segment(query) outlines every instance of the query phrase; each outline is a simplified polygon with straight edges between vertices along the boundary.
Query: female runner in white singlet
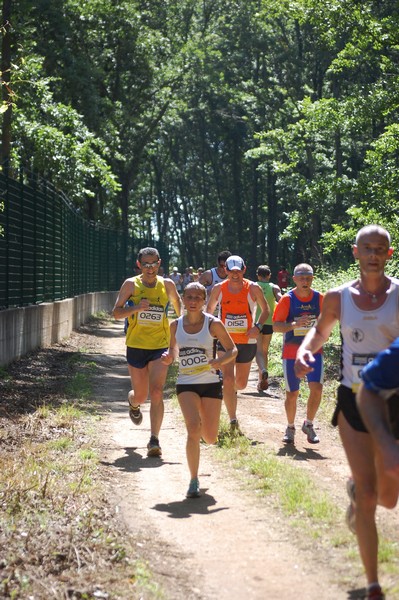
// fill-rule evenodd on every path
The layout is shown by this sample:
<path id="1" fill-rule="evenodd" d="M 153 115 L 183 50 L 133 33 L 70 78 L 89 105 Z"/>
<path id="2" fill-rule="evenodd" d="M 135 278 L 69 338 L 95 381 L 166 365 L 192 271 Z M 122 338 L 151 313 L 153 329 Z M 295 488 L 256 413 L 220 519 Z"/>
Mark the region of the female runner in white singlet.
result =
<path id="1" fill-rule="evenodd" d="M 162 354 L 161 361 L 168 366 L 177 358 L 179 362 L 179 370 L 176 387 L 179 402 L 185 421 L 187 433 L 186 455 L 191 478 L 186 497 L 191 498 L 200 496 L 198 476 L 201 437 L 208 444 L 216 443 L 217 438 L 223 393 L 220 367 L 236 358 L 237 349 L 232 339 L 219 319 L 203 311 L 206 298 L 206 291 L 204 286 L 198 282 L 192 282 L 184 289 L 182 299 L 187 313 L 171 323 L 170 330 L 171 336 L 169 349 Z M 217 337 L 226 351 L 222 357 L 214 357 L 214 341 Z"/>

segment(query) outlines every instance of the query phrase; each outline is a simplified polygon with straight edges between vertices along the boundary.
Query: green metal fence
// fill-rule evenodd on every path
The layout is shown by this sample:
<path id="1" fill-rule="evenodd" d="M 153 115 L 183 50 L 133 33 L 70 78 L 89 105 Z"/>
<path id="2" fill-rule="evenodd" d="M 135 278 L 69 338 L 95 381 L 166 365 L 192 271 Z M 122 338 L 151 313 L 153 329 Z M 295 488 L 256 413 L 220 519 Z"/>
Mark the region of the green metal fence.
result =
<path id="1" fill-rule="evenodd" d="M 109 229 L 88 221 L 81 217 L 64 196 L 43 180 L 22 172 L 17 179 L 0 172 L 0 309 L 59 300 L 90 292 L 118 290 L 126 277 L 133 275 L 133 267 L 138 249 L 142 244 L 119 231 Z"/>

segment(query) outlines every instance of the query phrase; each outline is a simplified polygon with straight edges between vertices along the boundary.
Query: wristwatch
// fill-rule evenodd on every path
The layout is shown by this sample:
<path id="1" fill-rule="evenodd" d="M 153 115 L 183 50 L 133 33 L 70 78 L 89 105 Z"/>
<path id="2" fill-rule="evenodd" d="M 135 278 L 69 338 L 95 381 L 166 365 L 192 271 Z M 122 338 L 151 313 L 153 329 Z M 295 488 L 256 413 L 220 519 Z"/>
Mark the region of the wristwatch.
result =
<path id="1" fill-rule="evenodd" d="M 255 323 L 255 328 L 256 326 L 261 333 L 263 326 L 262 324 L 258 322 L 259 323 Z"/>

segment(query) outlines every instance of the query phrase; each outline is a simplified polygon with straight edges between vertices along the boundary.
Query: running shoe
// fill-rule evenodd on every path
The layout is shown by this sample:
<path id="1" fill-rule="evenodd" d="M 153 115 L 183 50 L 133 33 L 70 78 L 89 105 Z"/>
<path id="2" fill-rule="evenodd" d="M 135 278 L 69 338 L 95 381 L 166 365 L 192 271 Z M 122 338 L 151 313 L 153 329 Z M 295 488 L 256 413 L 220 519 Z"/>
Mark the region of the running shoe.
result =
<path id="1" fill-rule="evenodd" d="M 347 509 L 346 514 L 346 523 L 349 529 L 352 533 L 356 534 L 356 513 L 355 490 L 355 484 L 353 479 L 349 478 L 347 481 L 346 486 L 347 493 L 350 499 L 350 503 Z"/>
<path id="2" fill-rule="evenodd" d="M 192 478 L 190 482 L 188 490 L 186 494 L 187 499 L 188 498 L 197 498 L 201 496 L 199 485 L 199 481 L 198 478 Z"/>
<path id="3" fill-rule="evenodd" d="M 284 443 L 294 443 L 295 439 L 295 427 L 293 427 L 287 426 L 283 440 Z"/>
<path id="4" fill-rule="evenodd" d="M 149 443 L 147 445 L 147 456 L 150 457 L 159 457 L 162 455 L 162 451 L 159 442 L 158 438 L 154 435 L 151 435 Z"/>
<path id="5" fill-rule="evenodd" d="M 305 420 L 302 426 L 302 432 L 306 434 L 308 442 L 312 444 L 315 444 L 320 442 L 319 438 L 315 432 L 312 424 L 307 424 Z"/>
<path id="6" fill-rule="evenodd" d="M 131 405 L 129 405 L 129 416 L 132 422 L 136 425 L 140 425 L 143 419 L 143 415 L 141 411 L 140 406 L 134 407 Z"/>
<path id="7" fill-rule="evenodd" d="M 262 372 L 262 376 L 260 381 L 258 382 L 257 387 L 258 392 L 264 391 L 268 389 L 269 386 L 268 381 L 268 374 L 267 370 L 265 370 Z"/>
<path id="8" fill-rule="evenodd" d="M 379 585 L 375 585 L 371 589 L 367 589 L 366 600 L 385 600 L 385 596 L 380 586 Z"/>
<path id="9" fill-rule="evenodd" d="M 237 419 L 232 419 L 230 422 L 230 433 L 233 435 L 239 436 L 243 436 L 244 435 L 240 429 L 239 424 Z"/>

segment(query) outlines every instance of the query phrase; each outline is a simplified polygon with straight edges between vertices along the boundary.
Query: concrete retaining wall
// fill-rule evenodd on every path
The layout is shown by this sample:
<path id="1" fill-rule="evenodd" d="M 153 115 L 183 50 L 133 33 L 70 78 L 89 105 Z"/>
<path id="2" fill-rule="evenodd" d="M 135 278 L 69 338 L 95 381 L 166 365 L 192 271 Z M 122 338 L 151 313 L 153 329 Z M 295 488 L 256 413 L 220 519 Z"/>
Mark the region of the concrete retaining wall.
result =
<path id="1" fill-rule="evenodd" d="M 0 311 L 0 365 L 4 366 L 33 350 L 40 347 L 47 347 L 68 337 L 73 331 L 88 320 L 90 316 L 100 311 L 111 312 L 118 292 L 94 292 L 96 293 L 85 294 L 52 303 L 46 303 L 20 308 L 9 309 Z"/>

